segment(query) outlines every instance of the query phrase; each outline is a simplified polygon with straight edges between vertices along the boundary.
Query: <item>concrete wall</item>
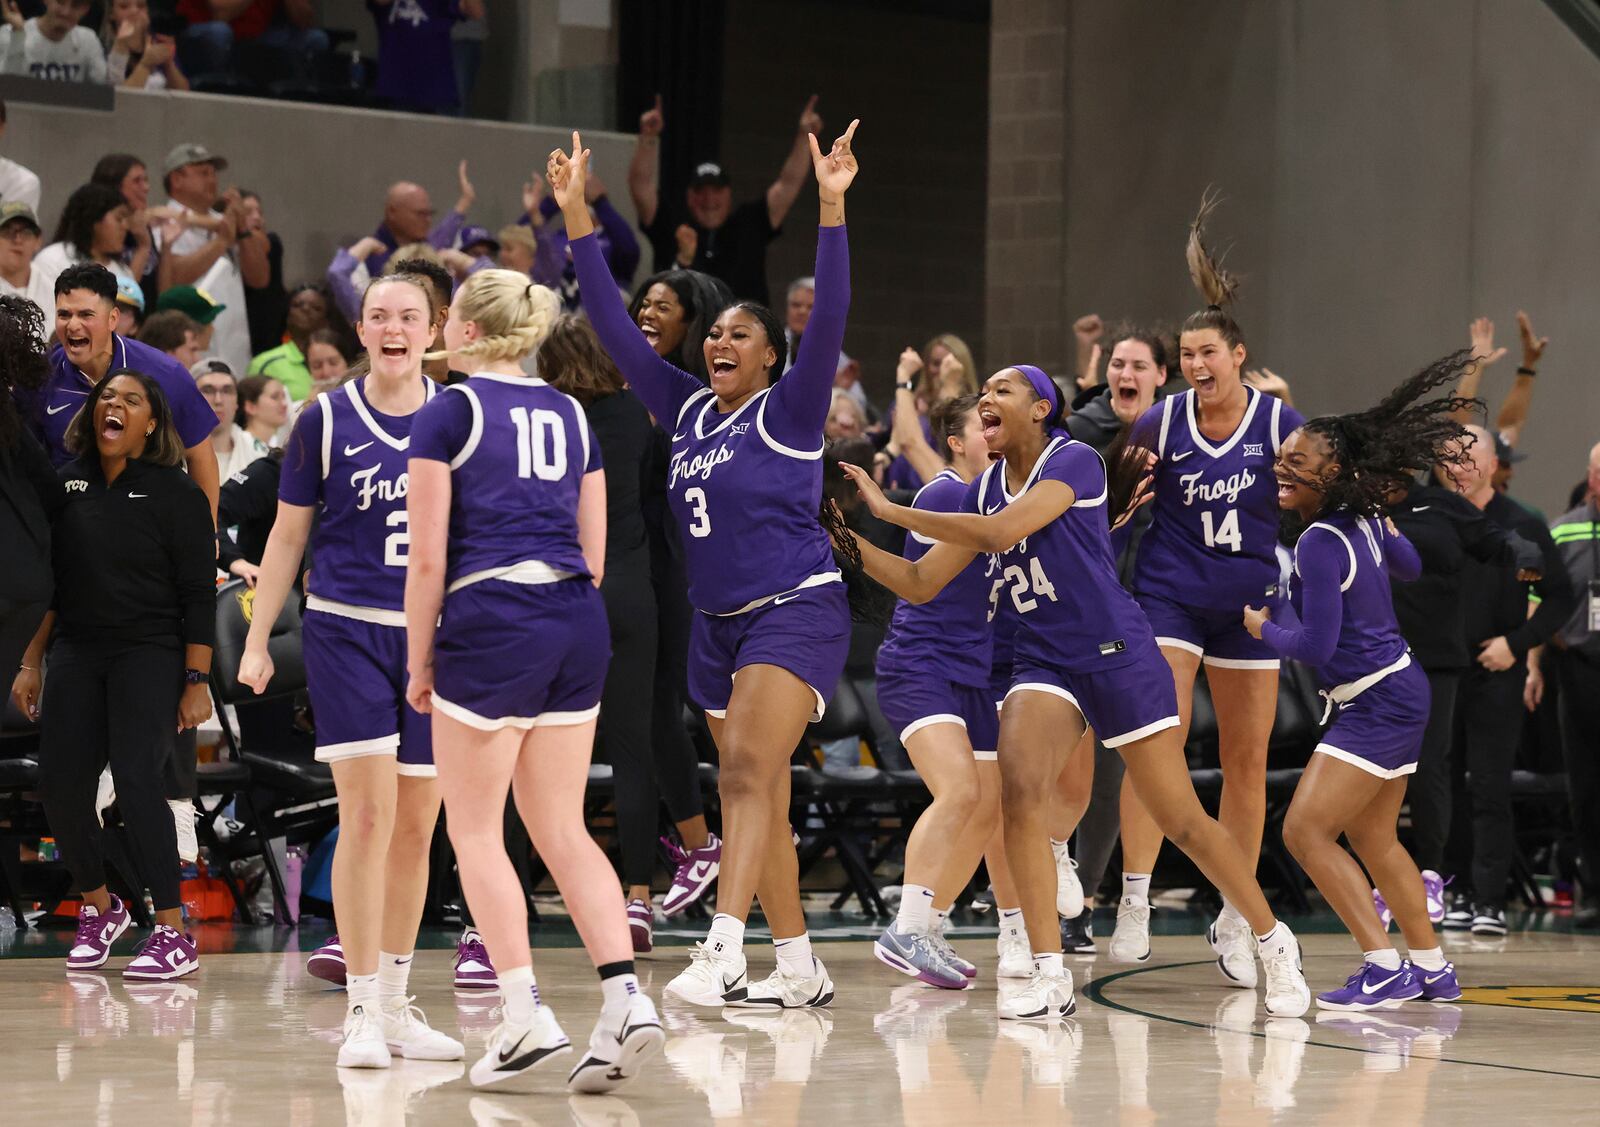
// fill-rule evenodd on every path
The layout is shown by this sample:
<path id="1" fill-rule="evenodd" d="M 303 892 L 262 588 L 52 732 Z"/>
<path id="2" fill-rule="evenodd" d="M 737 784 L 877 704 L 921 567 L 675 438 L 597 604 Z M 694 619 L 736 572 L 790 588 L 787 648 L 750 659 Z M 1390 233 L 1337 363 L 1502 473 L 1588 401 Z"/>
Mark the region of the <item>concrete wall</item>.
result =
<path id="1" fill-rule="evenodd" d="M 428 189 L 440 216 L 458 199 L 457 164 L 465 157 L 479 199 L 469 218 L 494 230 L 521 213 L 521 186 L 534 170 L 542 175 L 549 149 L 570 142 L 570 131 L 547 127 L 474 122 L 251 99 L 119 90 L 113 115 L 12 102 L 1 153 L 36 171 L 43 181 L 42 220 L 48 239 L 70 190 L 85 181 L 98 157 L 113 150 L 135 153 L 149 164 L 157 202 L 162 157 L 176 142 L 198 141 L 231 160 L 222 180 L 261 192 L 271 227 L 284 240 L 286 281 L 320 278 L 335 248 L 371 231 L 381 220 L 384 189 L 396 179 L 413 179 Z M 601 167 L 623 168 L 633 139 L 616 134 L 585 133 L 585 142 Z M 614 202 L 630 218 L 633 206 L 623 190 Z"/>
<path id="2" fill-rule="evenodd" d="M 844 349 L 861 360 L 870 392 L 880 404 L 889 398 L 896 356 L 907 343 L 920 347 L 936 332 L 954 331 L 982 350 L 983 318 L 985 151 L 987 88 L 987 27 L 980 17 L 919 9 L 913 4 L 728 0 L 725 36 L 722 162 L 733 178 L 737 198 L 765 192 L 783 161 L 807 96 L 817 92 L 829 142 L 854 116 L 862 119 L 856 146 L 862 170 L 848 200 L 854 297 Z M 802 191 L 781 237 L 769 250 L 769 277 L 775 304 L 790 279 L 813 272 L 817 194 L 812 179 Z"/>
<path id="3" fill-rule="evenodd" d="M 1431 358 L 1464 344 L 1472 316 L 1490 315 L 1513 354 L 1484 381 L 1491 407 L 1497 407 L 1516 366 L 1515 310 L 1525 307 L 1551 340 L 1523 447 L 1533 456 L 1518 468 L 1516 494 L 1554 514 L 1580 476 L 1586 451 L 1600 436 L 1600 390 L 1586 369 L 1599 344 L 1600 217 L 1592 203 L 1600 165 L 1600 62 L 1537 0 L 1345 0 L 1215 1 L 1204 5 L 1156 0 L 995 0 L 991 158 L 998 183 L 1006 162 L 1048 158 L 1051 135 L 1017 136 L 1004 115 L 1028 112 L 1039 123 L 1061 104 L 1066 160 L 1059 183 L 1023 183 L 1037 200 L 1064 199 L 1063 255 L 1048 261 L 999 250 L 1027 200 L 990 193 L 990 344 L 1033 341 L 1039 360 L 1059 366 L 1069 356 L 1070 320 L 1080 312 L 1177 321 L 1197 304 L 1181 257 L 1186 224 L 1207 184 L 1227 195 L 1213 228 L 1246 282 L 1238 312 L 1255 359 L 1292 379 L 1297 403 L 1311 413 L 1359 408 Z M 1007 307 L 1029 302 L 1029 316 L 1001 337 Z M 1065 77 L 1060 103 L 1054 102 L 1052 57 Z M 1051 323 L 1043 307 L 1059 287 L 1061 314 Z M 1065 21 L 1064 50 L 1051 54 L 1057 18 Z M 1037 76 L 1019 90 L 1004 77 L 1013 71 Z M 1047 214 L 1030 227 L 1052 237 Z"/>

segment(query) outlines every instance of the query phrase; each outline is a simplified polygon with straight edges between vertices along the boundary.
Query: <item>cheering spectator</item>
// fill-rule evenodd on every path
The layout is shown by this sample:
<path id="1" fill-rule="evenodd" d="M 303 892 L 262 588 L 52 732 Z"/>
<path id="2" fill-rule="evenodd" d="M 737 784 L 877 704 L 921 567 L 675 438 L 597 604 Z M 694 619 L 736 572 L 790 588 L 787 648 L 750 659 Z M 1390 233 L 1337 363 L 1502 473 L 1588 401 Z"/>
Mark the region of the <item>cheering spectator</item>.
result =
<path id="1" fill-rule="evenodd" d="M 1560 690 L 1557 696 L 1572 821 L 1579 852 L 1582 900 L 1574 916 L 1574 925 L 1584 929 L 1600 928 L 1600 443 L 1589 450 L 1585 495 L 1581 503 L 1557 520 L 1550 531 L 1567 577 L 1578 596 L 1577 607 L 1552 640 L 1555 649 L 1554 668 Z M 1525 704 L 1535 709 L 1544 691 L 1538 661 L 1529 656 Z"/>
<path id="2" fill-rule="evenodd" d="M 123 257 L 130 228 L 131 211 L 119 191 L 98 184 L 91 183 L 80 186 L 69 197 L 58 222 L 54 241 L 37 253 L 32 266 L 47 278 L 53 288 L 56 277 L 69 266 L 85 262 L 98 263 L 114 273 L 137 281 L 144 268 L 144 259 L 136 254 L 133 264 L 124 263 Z"/>
<path id="3" fill-rule="evenodd" d="M 291 54 L 302 72 L 306 61 L 331 49 L 328 34 L 317 26 L 313 0 L 177 0 L 177 12 L 191 24 L 179 39 L 187 70 L 198 77 L 227 74 L 231 68 L 234 42 L 253 41 L 265 47 L 282 48 Z"/>
<path id="4" fill-rule="evenodd" d="M 107 79 L 110 83 L 136 89 L 158 89 L 187 90 L 191 87 L 176 58 L 176 40 L 169 34 L 151 34 L 148 0 L 112 0 L 106 9 L 100 38 L 106 50 Z"/>
<path id="5" fill-rule="evenodd" d="M 246 233 L 266 239 L 267 279 L 264 285 L 257 285 L 250 279 L 245 280 L 246 315 L 252 356 L 274 347 L 282 341 L 288 309 L 288 296 L 283 277 L 283 244 L 278 235 L 268 230 L 262 200 L 258 193 L 241 189 L 240 197 Z"/>
<path id="6" fill-rule="evenodd" d="M 123 259 L 132 272 L 135 259 L 142 256 L 143 272 L 136 276 L 145 293 L 147 304 L 155 299 L 157 292 L 157 270 L 159 255 L 150 232 L 150 223 L 169 220 L 173 213 L 165 209 L 149 209 L 149 180 L 147 168 L 141 160 L 132 154 L 114 153 L 101 157 L 91 174 L 90 182 L 118 190 L 130 209 L 129 233 L 125 240 Z"/>
<path id="7" fill-rule="evenodd" d="M 181 209 L 185 227 L 173 237 L 164 226 L 156 234 L 162 257 L 158 271 L 158 289 L 163 292 L 175 286 L 191 285 L 205 291 L 221 308 L 216 319 L 212 351 L 227 361 L 233 371 L 245 371 L 251 356 L 245 285 L 266 286 L 271 280 L 266 232 L 248 230 L 241 194 L 233 187 L 220 194 L 222 211 L 212 207 L 219 199 L 218 172 L 227 167 L 227 160 L 192 142 L 174 146 L 164 161 L 164 186 L 170 200 Z"/>
<path id="8" fill-rule="evenodd" d="M 386 194 L 383 220 L 374 233 L 336 252 L 327 270 L 327 281 L 342 314 L 352 323 L 359 318 L 362 293 L 367 282 L 383 273 L 391 256 L 402 246 L 424 242 L 437 250 L 453 246 L 465 223 L 466 215 L 476 198 L 475 189 L 468 177 L 467 162 L 462 160 L 457 171 L 461 194 L 453 210 L 437 224 L 433 224 L 434 211 L 428 192 L 417 184 L 403 181 L 391 185 Z"/>
<path id="9" fill-rule="evenodd" d="M 243 427 L 260 445 L 268 448 L 279 445 L 278 438 L 289 420 L 291 402 L 286 390 L 280 382 L 268 376 L 252 375 L 240 380 L 238 386 L 238 403 L 235 423 Z"/>
<path id="10" fill-rule="evenodd" d="M 535 280 L 554 289 L 561 295 L 564 309 L 573 313 L 582 307 L 564 226 L 551 222 L 559 210 L 554 200 L 542 191 L 543 181 L 536 178 L 523 193 L 528 220 L 535 231 L 539 249 L 533 275 Z M 596 230 L 598 246 L 620 291 L 625 294 L 639 263 L 640 248 L 631 226 L 610 201 L 603 182 L 592 174 L 585 185 L 585 195 Z"/>
<path id="11" fill-rule="evenodd" d="M 14 294 L 0 295 L 0 670 L 14 671 L 22 664 L 24 651 L 47 611 L 53 587 L 50 554 L 50 522 L 65 500 L 62 486 L 43 449 L 25 426 L 14 397 L 16 393 L 33 394 L 51 374 L 44 347 L 44 319 L 37 305 Z"/>
<path id="12" fill-rule="evenodd" d="M 0 204 L 0 294 L 22 297 L 32 301 L 41 311 L 54 310 L 53 278 L 33 265 L 39 250 L 42 232 L 32 208 L 25 202 L 14 200 Z"/>
<path id="13" fill-rule="evenodd" d="M 1530 588 L 1539 605 L 1529 614 L 1530 584 L 1518 580 L 1518 566 L 1463 561 L 1461 602 L 1466 614 L 1466 636 L 1477 663 L 1462 679 L 1457 709 L 1454 755 L 1470 777 L 1471 834 L 1452 834 L 1445 857 L 1457 880 L 1458 896 L 1471 892 L 1471 906 L 1455 904 L 1443 923 L 1446 929 L 1470 929 L 1476 935 L 1505 936 L 1504 900 L 1515 844 L 1511 799 L 1511 773 L 1519 741 L 1524 674 L 1518 667 L 1531 649 L 1546 642 L 1571 614 L 1575 599 L 1567 573 L 1543 522 L 1493 488 L 1493 477 L 1498 468 L 1492 436 L 1475 424 L 1466 428 L 1473 439 L 1465 461 L 1440 467 L 1441 484 L 1451 485 L 1491 520 L 1540 548 L 1544 560 L 1540 577 Z M 1454 818 L 1465 819 L 1464 803 L 1458 803 Z"/>
<path id="14" fill-rule="evenodd" d="M 115 333 L 125 336 L 136 336 L 144 321 L 145 301 L 143 292 L 139 285 L 127 277 L 118 274 L 117 279 L 118 291 L 116 301 L 116 312 L 117 318 L 114 328 Z"/>
<path id="15" fill-rule="evenodd" d="M 195 385 L 216 414 L 217 424 L 211 435 L 211 442 L 219 467 L 219 479 L 225 484 L 232 476 L 268 453 L 270 446 L 256 439 L 238 422 L 239 400 L 238 381 L 225 362 L 215 358 L 200 360 L 192 369 Z"/>
<path id="16" fill-rule="evenodd" d="M 868 425 L 866 414 L 859 404 L 848 392 L 835 388 L 832 393 L 829 412 L 825 422 L 824 437 L 830 440 L 858 439 L 864 435 Z"/>
<path id="17" fill-rule="evenodd" d="M 815 277 L 807 276 L 796 279 L 790 283 L 786 296 L 785 323 L 785 335 L 788 346 L 785 371 L 793 365 L 793 361 L 808 322 L 815 299 Z"/>
<path id="18" fill-rule="evenodd" d="M 0 158 L 0 202 L 24 202 L 37 213 L 40 206 L 40 182 L 37 175 L 20 164 L 7 158 Z M 0 139 L 4 135 L 7 119 L 6 103 L 0 99 Z"/>
<path id="19" fill-rule="evenodd" d="M 183 314 L 192 322 L 196 332 L 196 343 L 203 353 L 212 351 L 219 317 L 225 312 L 226 308 L 205 291 L 192 285 L 181 285 L 162 291 L 156 303 L 157 312 L 175 311 Z"/>
<path id="20" fill-rule="evenodd" d="M 344 382 L 350 369 L 351 358 L 342 335 L 334 329 L 317 329 L 310 334 L 305 352 L 307 366 L 311 380 L 311 397 L 320 394 Z"/>
<path id="21" fill-rule="evenodd" d="M 366 0 L 378 26 L 379 66 L 376 92 L 399 107 L 423 113 L 455 114 L 460 106 L 460 92 L 457 84 L 451 40 L 452 25 L 458 20 L 482 20 L 485 14 L 483 0 Z"/>
<path id="22" fill-rule="evenodd" d="M 175 822 L 162 788 L 177 753 L 175 734 L 195 728 L 212 714 L 208 686 L 214 628 L 214 529 L 206 495 L 181 469 L 185 449 L 162 388 L 154 378 L 128 368 L 115 368 L 95 382 L 66 439 L 76 459 L 62 471 L 67 501 L 53 528 L 52 558 L 56 592 L 52 608 L 30 644 L 13 685 L 13 698 L 29 717 L 45 719 L 41 732 L 40 789 L 49 823 L 83 903 L 68 968 L 92 970 L 105 964 L 112 943 L 130 923 L 127 908 L 107 889 L 96 798 L 99 776 L 108 763 L 115 783 L 118 807 L 131 839 L 138 888 L 148 888 L 156 911 L 156 931 L 123 973 L 126 978 L 172 979 L 199 968 L 194 940 L 183 932 Z M 48 679 L 40 682 L 46 647 L 53 634 Z"/>
<path id="23" fill-rule="evenodd" d="M 657 271 L 675 266 L 703 271 L 724 280 L 737 298 L 768 304 L 766 258 L 767 244 L 781 232 L 781 226 L 811 169 L 808 135 L 820 133 L 823 123 L 815 109 L 817 96 L 810 97 L 800 117 L 797 132 L 778 176 L 761 197 L 734 207 L 730 179 L 718 163 L 700 163 L 686 190 L 685 211 L 661 206 L 659 195 L 659 139 L 665 122 L 659 95 L 654 107 L 641 116 L 639 137 L 627 178 L 641 229 L 653 245 Z"/>
<path id="24" fill-rule="evenodd" d="M 154 313 L 146 319 L 137 336 L 138 341 L 170 357 L 186 370 L 198 363 L 205 353 L 208 330 L 197 323 L 182 310 L 168 309 Z"/>
<path id="25" fill-rule="evenodd" d="M 321 287 L 308 283 L 297 288 L 288 297 L 286 321 L 287 340 L 256 355 L 251 362 L 248 375 L 269 375 L 282 383 L 296 402 L 303 402 L 311 393 L 313 375 L 310 369 L 309 348 L 312 335 L 328 328 L 329 298 Z"/>
<path id="26" fill-rule="evenodd" d="M 0 73 L 50 80 L 104 84 L 107 80 L 106 60 L 99 40 L 90 29 L 79 26 L 91 7 L 88 0 L 47 0 L 44 14 L 24 21 L 17 0 L 0 0 L 0 13 L 6 25 L 0 28 Z"/>

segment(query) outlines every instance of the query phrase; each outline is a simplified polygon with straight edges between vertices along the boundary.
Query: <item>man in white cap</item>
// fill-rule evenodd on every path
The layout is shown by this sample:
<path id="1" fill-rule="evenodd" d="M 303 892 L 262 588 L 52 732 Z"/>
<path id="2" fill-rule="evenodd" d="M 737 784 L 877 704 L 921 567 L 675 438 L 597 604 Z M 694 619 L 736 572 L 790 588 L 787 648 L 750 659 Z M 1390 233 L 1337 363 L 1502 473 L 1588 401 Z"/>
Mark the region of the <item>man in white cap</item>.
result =
<path id="1" fill-rule="evenodd" d="M 251 352 L 244 286 L 263 287 L 270 283 L 269 242 L 263 232 L 249 231 L 240 195 L 235 187 L 219 194 L 218 173 L 227 167 L 227 161 L 198 143 L 177 144 L 167 155 L 163 164 L 163 183 L 170 201 L 184 210 L 175 234 L 167 225 L 156 232 L 156 243 L 161 253 L 157 288 L 163 291 L 175 286 L 191 285 L 209 294 L 226 309 L 216 318 L 212 350 L 236 371 L 247 371 Z"/>

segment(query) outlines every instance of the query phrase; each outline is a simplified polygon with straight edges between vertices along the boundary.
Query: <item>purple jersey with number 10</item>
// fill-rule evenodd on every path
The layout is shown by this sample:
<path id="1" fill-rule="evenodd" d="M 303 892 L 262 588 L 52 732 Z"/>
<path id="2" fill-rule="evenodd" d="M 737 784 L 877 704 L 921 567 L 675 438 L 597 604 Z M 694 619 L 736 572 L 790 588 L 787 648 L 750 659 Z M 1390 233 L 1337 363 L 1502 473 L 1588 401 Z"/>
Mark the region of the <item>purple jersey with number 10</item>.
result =
<path id="1" fill-rule="evenodd" d="M 452 493 L 446 582 L 452 587 L 480 579 L 493 578 L 525 563 L 539 563 L 574 576 L 590 574 L 578 540 L 578 504 L 584 475 L 601 468 L 599 447 L 579 403 L 540 379 L 485 373 L 444 390 L 417 415 L 412 434 L 411 457 L 447 463 L 451 467 Z"/>
<path id="2" fill-rule="evenodd" d="M 1158 596 L 1179 605 L 1234 612 L 1248 603 L 1258 605 L 1275 591 L 1279 572 L 1276 553 L 1279 518 L 1273 464 L 1283 440 L 1304 421 L 1298 411 L 1247 386 L 1248 403 L 1242 420 L 1231 436 L 1215 444 L 1201 433 L 1192 389 L 1170 396 L 1146 412 L 1134 425 L 1134 442 L 1157 453 L 1152 522 L 1139 547 L 1133 584 L 1137 594 Z"/>
<path id="3" fill-rule="evenodd" d="M 319 506 L 318 522 L 312 538 L 313 565 L 308 588 L 309 606 L 316 610 L 318 600 L 352 608 L 392 612 L 400 618 L 390 624 L 403 625 L 404 589 L 410 539 L 406 504 L 411 427 L 420 413 L 391 417 L 374 411 L 363 393 L 367 376 L 323 395 L 299 415 L 285 452 L 279 498 L 292 505 Z M 425 401 L 434 398 L 436 384 L 423 376 Z"/>
<path id="4" fill-rule="evenodd" d="M 930 601 L 920 605 L 899 601 L 879 653 L 879 661 L 904 666 L 963 685 L 985 688 L 989 683 L 993 645 L 989 621 L 989 557 L 978 556 Z M 913 508 L 932 512 L 976 511 L 965 507 L 970 488 L 953 470 L 942 470 L 914 497 Z M 929 550 L 934 541 L 914 533 L 907 534 L 903 557 L 915 563 Z"/>
<path id="5" fill-rule="evenodd" d="M 1119 668 L 1154 650 L 1153 635 L 1141 609 L 1119 582 L 1107 524 L 1107 474 L 1099 454 L 1087 444 L 1059 435 L 1050 439 L 1020 490 L 1013 496 L 1007 487 L 1005 462 L 994 463 L 970 486 L 966 510 L 991 515 L 1014 503 L 1040 480 L 1057 480 L 1072 488 L 1077 498 L 1065 513 L 998 556 L 1004 585 L 997 596 L 1016 616 L 1015 662 L 1077 673 Z"/>

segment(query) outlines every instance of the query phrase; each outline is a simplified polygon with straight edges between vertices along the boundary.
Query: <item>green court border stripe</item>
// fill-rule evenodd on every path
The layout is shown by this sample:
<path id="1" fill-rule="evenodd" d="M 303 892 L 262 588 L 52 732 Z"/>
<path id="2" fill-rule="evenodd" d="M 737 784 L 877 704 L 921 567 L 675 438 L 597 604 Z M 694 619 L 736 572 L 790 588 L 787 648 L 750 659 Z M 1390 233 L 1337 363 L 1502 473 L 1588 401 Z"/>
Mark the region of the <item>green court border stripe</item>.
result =
<path id="1" fill-rule="evenodd" d="M 1082 992 L 1092 1002 L 1123 1013 L 1197 1029 L 1221 1029 L 1226 1032 L 1246 1033 L 1266 1041 L 1267 1033 L 1252 1029 L 1248 1031 L 1146 1011 L 1111 1000 L 1105 994 L 1105 988 L 1113 983 L 1131 976 L 1165 970 L 1214 965 L 1214 959 L 1136 968 L 1093 979 L 1083 985 Z M 1434 1058 L 1447 1063 L 1552 1076 L 1600 1080 L 1600 1075 L 1445 1057 Z M 1367 1055 L 1390 1056 L 1394 1054 L 1348 1045 L 1309 1040 L 1304 1044 Z"/>

